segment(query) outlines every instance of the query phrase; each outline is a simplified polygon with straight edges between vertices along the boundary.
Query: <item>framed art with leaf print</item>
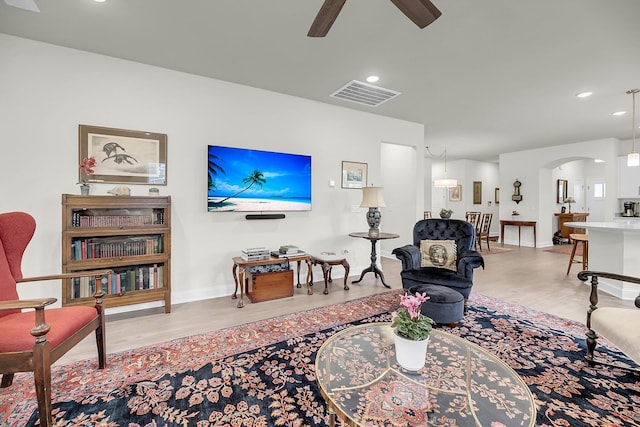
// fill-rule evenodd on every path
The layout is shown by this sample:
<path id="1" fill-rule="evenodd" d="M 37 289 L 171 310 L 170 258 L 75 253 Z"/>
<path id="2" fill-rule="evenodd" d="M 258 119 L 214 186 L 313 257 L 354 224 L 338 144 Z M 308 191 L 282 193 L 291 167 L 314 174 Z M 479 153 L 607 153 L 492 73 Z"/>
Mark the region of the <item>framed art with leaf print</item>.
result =
<path id="1" fill-rule="evenodd" d="M 84 159 L 94 157 L 96 161 L 94 172 L 88 176 L 84 170 L 79 169 L 79 180 L 91 183 L 113 183 L 167 185 L 167 135 L 159 133 L 111 128 L 83 125 L 79 125 L 79 164 Z"/>

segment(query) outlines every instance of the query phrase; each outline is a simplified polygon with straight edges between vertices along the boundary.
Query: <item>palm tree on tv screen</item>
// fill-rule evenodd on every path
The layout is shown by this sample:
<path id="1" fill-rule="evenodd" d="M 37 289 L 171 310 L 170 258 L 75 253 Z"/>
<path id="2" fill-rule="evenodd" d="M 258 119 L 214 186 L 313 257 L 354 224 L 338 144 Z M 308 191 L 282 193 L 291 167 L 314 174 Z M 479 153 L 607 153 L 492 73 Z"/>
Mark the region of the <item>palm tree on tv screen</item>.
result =
<path id="1" fill-rule="evenodd" d="M 221 204 L 227 200 L 237 196 L 250 188 L 255 184 L 262 188 L 262 185 L 267 182 L 262 172 L 255 169 L 250 176 L 243 179 L 243 184 L 249 184 L 247 187 L 236 193 L 216 203 L 217 204 Z"/>
<path id="2" fill-rule="evenodd" d="M 226 174 L 225 170 L 217 163 L 213 160 L 217 160 L 224 161 L 220 157 L 215 155 L 216 154 L 209 153 L 208 168 L 208 188 L 211 190 L 215 190 L 216 188 L 213 177 L 217 176 L 219 172 L 222 174 Z"/>

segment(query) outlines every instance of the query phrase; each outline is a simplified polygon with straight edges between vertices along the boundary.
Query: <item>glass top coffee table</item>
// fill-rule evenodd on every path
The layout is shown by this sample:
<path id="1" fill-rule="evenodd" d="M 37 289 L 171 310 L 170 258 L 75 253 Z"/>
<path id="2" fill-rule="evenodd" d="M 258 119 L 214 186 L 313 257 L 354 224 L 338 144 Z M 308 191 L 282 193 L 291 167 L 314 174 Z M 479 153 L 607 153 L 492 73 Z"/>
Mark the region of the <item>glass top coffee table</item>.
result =
<path id="1" fill-rule="evenodd" d="M 534 426 L 536 415 L 535 403 L 528 387 L 516 373 L 496 356 L 474 344 L 454 335 L 437 330 L 432 331 L 427 351 L 425 367 L 416 372 L 405 371 L 396 363 L 393 331 L 388 323 L 372 323 L 348 328 L 329 338 L 318 351 L 315 364 L 318 385 L 327 404 L 331 426 L 335 425 L 336 414 L 344 424 L 352 426 L 467 426 L 500 427 Z"/>

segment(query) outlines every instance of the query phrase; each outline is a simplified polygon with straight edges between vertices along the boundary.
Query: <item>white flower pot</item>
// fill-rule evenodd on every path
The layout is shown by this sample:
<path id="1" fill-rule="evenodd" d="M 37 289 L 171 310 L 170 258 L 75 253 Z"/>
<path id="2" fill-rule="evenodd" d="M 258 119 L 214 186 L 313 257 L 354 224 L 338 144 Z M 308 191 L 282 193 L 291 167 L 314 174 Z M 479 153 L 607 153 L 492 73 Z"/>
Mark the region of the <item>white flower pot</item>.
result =
<path id="1" fill-rule="evenodd" d="M 426 353 L 429 341 L 429 337 L 426 338 L 428 339 L 416 341 L 407 339 L 394 332 L 395 342 L 395 353 L 397 362 L 405 369 L 411 371 L 416 371 L 424 367 L 426 358 Z"/>

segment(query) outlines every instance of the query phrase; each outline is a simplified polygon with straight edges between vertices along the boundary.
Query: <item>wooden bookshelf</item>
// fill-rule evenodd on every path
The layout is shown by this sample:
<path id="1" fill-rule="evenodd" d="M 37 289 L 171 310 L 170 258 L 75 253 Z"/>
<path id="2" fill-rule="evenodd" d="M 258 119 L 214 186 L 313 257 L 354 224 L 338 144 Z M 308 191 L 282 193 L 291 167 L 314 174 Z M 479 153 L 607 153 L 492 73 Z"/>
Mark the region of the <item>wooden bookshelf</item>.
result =
<path id="1" fill-rule="evenodd" d="M 106 308 L 156 301 L 164 301 L 165 313 L 171 312 L 171 282 L 170 278 L 171 240 L 171 196 L 158 197 L 122 196 L 90 196 L 62 194 L 62 271 L 66 273 L 78 271 L 112 269 L 113 273 L 103 278 L 101 285 L 105 293 L 104 302 Z M 91 294 L 97 285 L 89 278 L 63 280 L 62 306 L 93 305 L 95 301 Z"/>

